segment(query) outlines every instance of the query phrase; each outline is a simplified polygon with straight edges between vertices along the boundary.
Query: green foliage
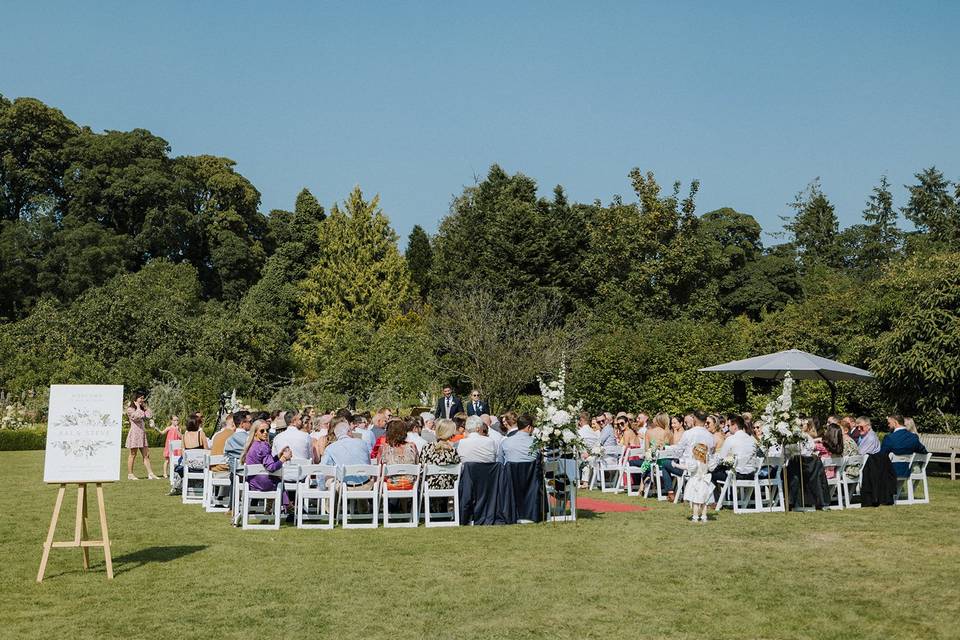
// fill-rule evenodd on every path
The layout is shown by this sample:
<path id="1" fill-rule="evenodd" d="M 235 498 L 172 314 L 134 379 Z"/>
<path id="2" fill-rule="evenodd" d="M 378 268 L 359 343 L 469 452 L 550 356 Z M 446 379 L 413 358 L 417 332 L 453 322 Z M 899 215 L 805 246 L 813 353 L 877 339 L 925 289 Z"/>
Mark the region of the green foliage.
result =
<path id="1" fill-rule="evenodd" d="M 405 257 L 412 281 L 417 288 L 422 299 L 426 299 L 430 290 L 431 271 L 433 263 L 433 251 L 429 237 L 421 226 L 415 225 L 408 237 L 407 247 L 405 253 Z"/>
<path id="2" fill-rule="evenodd" d="M 903 210 L 906 219 L 913 222 L 919 232 L 926 235 L 933 243 L 955 245 L 960 239 L 960 186 L 952 183 L 935 167 L 931 167 L 914 175 L 919 183 L 912 185 L 907 185 L 910 195 L 908 204 Z M 951 187 L 956 188 L 955 192 L 951 194 Z"/>
<path id="3" fill-rule="evenodd" d="M 347 395 L 330 392 L 324 389 L 321 383 L 306 381 L 298 381 L 278 388 L 266 403 L 266 410 L 293 410 L 302 408 L 306 406 L 312 406 L 321 411 L 335 410 L 347 406 Z"/>
<path id="4" fill-rule="evenodd" d="M 890 326 L 877 340 L 876 356 L 872 361 L 873 368 L 897 408 L 903 412 L 940 410 L 955 413 L 960 412 L 960 253 L 944 253 L 931 256 L 913 257 L 889 272 L 879 285 L 888 311 Z"/>
<path id="5" fill-rule="evenodd" d="M 37 427 L 12 430 L 0 429 L 0 451 L 15 451 L 42 450 L 46 449 L 46 425 L 36 426 Z M 154 447 L 164 447 L 165 436 L 149 429 L 146 433 L 149 446 Z M 125 442 L 128 431 L 125 427 L 121 434 L 121 445 Z"/>
<path id="6" fill-rule="evenodd" d="M 793 243 L 797 248 L 802 265 L 807 268 L 817 264 L 824 264 L 830 266 L 839 266 L 841 262 L 840 248 L 838 240 L 839 222 L 833 206 L 821 190 L 819 178 L 817 178 L 802 191 L 797 194 L 791 206 L 795 212 L 793 218 L 786 218 L 785 228 L 793 235 Z"/>

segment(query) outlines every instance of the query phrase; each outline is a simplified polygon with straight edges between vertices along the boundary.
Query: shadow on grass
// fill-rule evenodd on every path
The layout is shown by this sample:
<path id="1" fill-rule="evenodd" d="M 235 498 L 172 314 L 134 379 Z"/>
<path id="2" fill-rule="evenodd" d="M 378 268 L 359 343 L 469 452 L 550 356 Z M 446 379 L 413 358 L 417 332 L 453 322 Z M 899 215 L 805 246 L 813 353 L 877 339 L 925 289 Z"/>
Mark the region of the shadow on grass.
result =
<path id="1" fill-rule="evenodd" d="M 113 558 L 114 570 L 115 575 L 127 572 L 149 564 L 170 562 L 206 549 L 208 545 L 181 545 L 177 546 L 158 546 L 150 547 L 119 556 Z"/>

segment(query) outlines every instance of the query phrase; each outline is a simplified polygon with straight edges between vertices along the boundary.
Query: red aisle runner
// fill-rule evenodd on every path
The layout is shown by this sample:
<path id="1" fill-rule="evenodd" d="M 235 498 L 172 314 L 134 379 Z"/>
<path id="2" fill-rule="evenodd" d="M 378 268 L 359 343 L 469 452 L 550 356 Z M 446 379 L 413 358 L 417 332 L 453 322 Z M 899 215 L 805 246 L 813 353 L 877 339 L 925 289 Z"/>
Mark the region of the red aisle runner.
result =
<path id="1" fill-rule="evenodd" d="M 578 510 L 582 509 L 600 513 L 605 512 L 638 512 L 647 511 L 652 508 L 650 507 L 620 503 L 583 497 L 578 497 L 576 506 Z"/>

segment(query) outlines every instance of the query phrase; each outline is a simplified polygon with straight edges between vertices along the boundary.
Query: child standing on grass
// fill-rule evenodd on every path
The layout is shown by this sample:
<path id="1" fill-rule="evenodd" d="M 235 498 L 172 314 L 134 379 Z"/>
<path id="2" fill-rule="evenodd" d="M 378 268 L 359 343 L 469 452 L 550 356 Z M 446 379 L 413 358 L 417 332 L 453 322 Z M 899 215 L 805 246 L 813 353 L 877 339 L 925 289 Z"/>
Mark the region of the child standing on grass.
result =
<path id="1" fill-rule="evenodd" d="M 684 491 L 687 501 L 691 503 L 692 511 L 691 522 L 707 522 L 707 503 L 713 495 L 714 485 L 711 479 L 711 474 L 707 462 L 708 449 L 706 444 L 698 443 L 693 450 L 693 460 L 684 466 L 691 475 L 685 486 Z"/>
<path id="2" fill-rule="evenodd" d="M 159 432 L 166 434 L 163 456 L 163 478 L 167 478 L 171 455 L 171 443 L 174 441 L 182 441 L 183 435 L 180 429 L 178 416 L 174 415 L 170 418 L 170 423 L 165 429 Z"/>

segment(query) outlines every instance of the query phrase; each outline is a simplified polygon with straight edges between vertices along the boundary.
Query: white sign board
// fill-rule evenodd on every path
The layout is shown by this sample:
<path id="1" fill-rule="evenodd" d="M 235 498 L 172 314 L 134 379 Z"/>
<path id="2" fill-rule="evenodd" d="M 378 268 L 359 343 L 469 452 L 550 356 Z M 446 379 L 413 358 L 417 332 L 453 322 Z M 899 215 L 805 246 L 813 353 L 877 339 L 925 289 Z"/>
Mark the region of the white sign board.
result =
<path id="1" fill-rule="evenodd" d="M 123 408 L 123 385 L 52 385 L 50 389 L 44 479 L 48 483 L 118 482 L 120 475 L 120 445 Z"/>

